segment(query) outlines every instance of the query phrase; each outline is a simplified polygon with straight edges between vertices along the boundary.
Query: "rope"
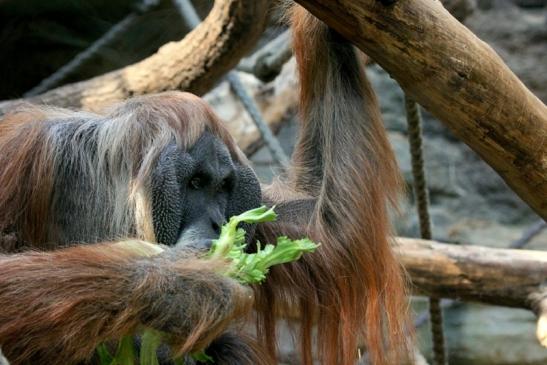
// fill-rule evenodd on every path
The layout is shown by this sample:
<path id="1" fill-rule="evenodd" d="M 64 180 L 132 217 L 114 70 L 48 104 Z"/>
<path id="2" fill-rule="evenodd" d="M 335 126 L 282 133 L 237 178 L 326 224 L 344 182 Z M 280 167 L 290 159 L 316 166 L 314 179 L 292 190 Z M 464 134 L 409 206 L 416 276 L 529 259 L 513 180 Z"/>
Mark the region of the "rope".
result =
<path id="1" fill-rule="evenodd" d="M 414 324 L 415 328 L 419 328 L 426 324 L 426 323 L 430 321 L 430 315 L 429 310 L 426 310 L 421 312 L 415 317 Z M 463 303 L 457 300 L 446 299 L 442 299 L 440 302 L 441 309 L 443 310 L 460 306 Z"/>
<path id="2" fill-rule="evenodd" d="M 260 133 L 263 140 L 270 151 L 273 158 L 277 164 L 283 167 L 288 166 L 289 160 L 282 148 L 277 138 L 273 134 L 271 130 L 263 118 L 256 104 L 252 98 L 247 92 L 240 79 L 238 74 L 232 71 L 228 73 L 227 78 L 233 91 L 239 98 L 246 110 L 253 120 Z"/>
<path id="3" fill-rule="evenodd" d="M 418 214 L 421 237 L 425 239 L 431 239 L 432 235 L 431 222 L 429 212 L 429 198 L 425 173 L 423 153 L 422 124 L 420 112 L 417 103 L 405 94 L 405 104 L 408 127 L 409 140 L 412 166 L 412 172 L 414 183 L 414 191 Z M 443 327 L 443 320 L 440 299 L 432 297 L 429 300 L 429 311 L 433 343 L 434 365 L 444 365 L 448 364 L 446 354 Z"/>
<path id="4" fill-rule="evenodd" d="M 158 0 L 144 0 L 137 7 L 136 11 L 130 14 L 112 27 L 100 38 L 83 51 L 76 55 L 71 61 L 64 65 L 51 75 L 43 80 L 37 85 L 23 95 L 25 97 L 35 96 L 53 88 L 58 85 L 71 74 L 79 68 L 102 48 L 118 37 L 122 32 L 126 31 L 129 27 L 138 17 L 142 13 L 147 11 L 158 3 Z"/>
<path id="5" fill-rule="evenodd" d="M 188 0 L 173 0 L 174 5 L 176 6 L 180 15 L 183 19 L 184 23 L 192 29 L 198 26 L 202 22 L 194 7 L 192 3 Z"/>
<path id="6" fill-rule="evenodd" d="M 261 137 L 265 143 L 277 164 L 283 167 L 288 166 L 289 159 L 283 150 L 279 142 L 263 118 L 258 107 L 243 85 L 238 74 L 234 71 L 230 71 L 226 77 L 234 94 L 238 97 L 259 131 Z M 195 28 L 201 21 L 192 4 L 189 0 L 173 0 L 182 18 L 189 27 Z"/>
<path id="7" fill-rule="evenodd" d="M 525 247 L 534 237 L 540 234 L 543 230 L 547 228 L 547 222 L 541 219 L 535 223 L 525 231 L 519 239 L 513 242 L 510 246 L 510 248 L 517 249 L 521 249 Z"/>

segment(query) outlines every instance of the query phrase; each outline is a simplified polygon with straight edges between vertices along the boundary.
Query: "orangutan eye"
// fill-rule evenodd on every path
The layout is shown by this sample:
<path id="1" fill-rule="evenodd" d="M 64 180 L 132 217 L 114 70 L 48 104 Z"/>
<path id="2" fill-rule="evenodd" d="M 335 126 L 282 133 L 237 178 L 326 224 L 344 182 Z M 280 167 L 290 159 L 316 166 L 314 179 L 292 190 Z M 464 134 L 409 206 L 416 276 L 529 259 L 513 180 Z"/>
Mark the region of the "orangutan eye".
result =
<path id="1" fill-rule="evenodd" d="M 202 176 L 196 175 L 189 181 L 189 187 L 193 189 L 198 190 L 202 189 L 204 186 L 204 180 Z"/>
<path id="2" fill-rule="evenodd" d="M 228 176 L 228 177 L 222 180 L 218 187 L 218 191 L 221 192 L 229 192 L 233 189 L 234 185 L 234 177 L 232 176 Z"/>

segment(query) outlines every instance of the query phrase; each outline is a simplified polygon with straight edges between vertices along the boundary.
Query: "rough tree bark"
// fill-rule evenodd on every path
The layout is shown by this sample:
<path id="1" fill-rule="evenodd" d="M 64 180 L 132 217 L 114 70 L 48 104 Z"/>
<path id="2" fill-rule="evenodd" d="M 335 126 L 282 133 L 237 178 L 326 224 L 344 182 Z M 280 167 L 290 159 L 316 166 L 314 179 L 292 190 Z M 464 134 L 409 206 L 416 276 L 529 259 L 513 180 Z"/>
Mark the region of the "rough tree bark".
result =
<path id="1" fill-rule="evenodd" d="M 458 299 L 533 310 L 538 317 L 537 328 L 537 338 L 542 345 L 547 347 L 547 252 L 509 249 L 500 249 L 476 246 L 445 244 L 425 240 L 406 238 L 398 238 L 395 248 L 401 262 L 410 276 L 414 293 L 430 296 Z"/>
<path id="2" fill-rule="evenodd" d="M 542 290 L 542 285 L 547 285 L 547 252 L 543 251 L 504 249 L 491 248 L 479 246 L 444 244 L 432 241 L 407 238 L 398 238 L 395 248 L 399 258 L 406 270 L 410 275 L 415 293 L 445 298 L 452 298 L 504 306 L 533 309 L 532 295 Z"/>
<path id="3" fill-rule="evenodd" d="M 181 41 L 168 43 L 160 48 L 157 53 L 142 61 L 118 70 L 81 82 L 60 87 L 27 100 L 33 102 L 78 109 L 99 110 L 105 106 L 132 96 L 170 90 L 183 89 L 200 95 L 210 89 L 219 78 L 236 65 L 240 58 L 253 47 L 262 33 L 266 23 L 268 0 L 217 0 L 207 18 Z M 0 103 L 0 115 L 21 101 L 14 100 Z"/>
<path id="4" fill-rule="evenodd" d="M 380 1 L 376 0 L 295 0 L 343 35 L 370 56 L 394 78 L 410 96 L 443 122 L 497 171 L 510 187 L 543 218 L 547 219 L 547 107 L 523 85 L 491 48 L 449 14 L 439 1 L 431 0 Z"/>

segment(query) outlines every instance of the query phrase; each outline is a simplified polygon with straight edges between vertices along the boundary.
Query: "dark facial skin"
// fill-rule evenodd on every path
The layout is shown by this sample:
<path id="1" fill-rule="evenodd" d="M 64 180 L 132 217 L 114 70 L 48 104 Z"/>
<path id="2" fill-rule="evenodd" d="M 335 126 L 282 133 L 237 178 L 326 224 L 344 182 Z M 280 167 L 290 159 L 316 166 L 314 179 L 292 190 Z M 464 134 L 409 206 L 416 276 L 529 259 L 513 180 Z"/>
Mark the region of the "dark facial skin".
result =
<path id="1" fill-rule="evenodd" d="M 246 210 L 259 206 L 261 202 L 260 185 L 254 174 L 250 168 L 233 161 L 225 145 L 209 132 L 205 132 L 188 151 L 183 151 L 174 144 L 167 147 L 161 155 L 152 177 L 153 217 L 154 228 L 158 242 L 167 245 L 190 246 L 197 249 L 208 249 L 212 239 L 217 238 L 220 232 L 220 228 L 230 216 L 239 214 Z"/>

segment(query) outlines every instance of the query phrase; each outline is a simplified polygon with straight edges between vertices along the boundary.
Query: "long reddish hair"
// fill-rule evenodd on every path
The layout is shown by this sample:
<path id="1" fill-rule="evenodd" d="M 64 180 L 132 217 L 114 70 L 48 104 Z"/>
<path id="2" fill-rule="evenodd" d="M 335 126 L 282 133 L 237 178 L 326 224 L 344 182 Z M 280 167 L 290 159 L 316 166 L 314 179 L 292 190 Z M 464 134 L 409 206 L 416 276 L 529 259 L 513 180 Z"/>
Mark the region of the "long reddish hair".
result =
<path id="1" fill-rule="evenodd" d="M 190 148 L 205 131 L 211 132 L 226 145 L 234 161 L 245 163 L 245 158 L 223 125 L 203 100 L 189 93 L 169 92 L 127 100 L 102 114 L 86 113 L 54 108 L 25 105 L 0 120 L 0 308 L 0 344 L 4 353 L 12 364 L 74 364 L 90 360 L 98 344 L 138 332 L 143 325 L 161 330 L 170 326 L 173 319 L 184 315 L 180 306 L 194 313 L 190 327 L 180 326 L 165 336 L 175 355 L 204 349 L 211 344 L 211 352 L 222 363 L 271 364 L 247 336 L 234 336 L 225 332 L 228 327 L 239 325 L 252 309 L 252 297 L 247 289 L 220 275 L 225 269 L 226 262 L 206 260 L 190 252 L 157 247 L 153 228 L 150 187 L 154 168 L 162 151 L 174 142 L 182 149 Z M 69 201 L 71 205 L 61 205 L 62 200 Z"/>
<path id="2" fill-rule="evenodd" d="M 258 306 L 261 311 L 260 332 L 265 343 L 274 351 L 276 309 L 284 313 L 297 311 L 301 323 L 299 333 L 303 365 L 312 365 L 314 349 L 322 364 L 350 365 L 356 363 L 358 347 L 363 346 L 373 365 L 395 364 L 409 355 L 408 304 L 404 273 L 391 248 L 392 242 L 388 206 L 395 206 L 402 186 L 398 167 L 383 126 L 378 103 L 354 48 L 333 31 L 302 8 L 294 7 L 292 14 L 293 39 L 301 85 L 300 114 L 301 131 L 288 177 L 265 191 L 267 195 L 282 208 L 284 200 L 300 200 L 300 207 L 312 206 L 312 215 L 305 215 L 305 207 L 289 213 L 285 222 L 260 228 L 263 239 L 271 239 L 282 232 L 295 236 L 306 234 L 321 244 L 317 252 L 303 256 L 298 262 L 274 268 L 265 285 L 260 289 Z M 317 339 L 313 347 L 312 329 L 316 326 Z"/>

